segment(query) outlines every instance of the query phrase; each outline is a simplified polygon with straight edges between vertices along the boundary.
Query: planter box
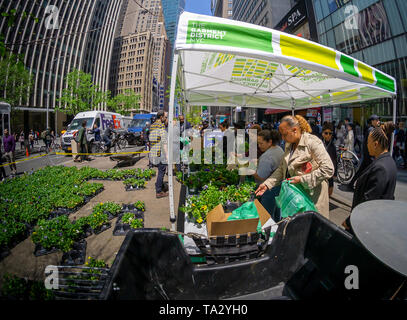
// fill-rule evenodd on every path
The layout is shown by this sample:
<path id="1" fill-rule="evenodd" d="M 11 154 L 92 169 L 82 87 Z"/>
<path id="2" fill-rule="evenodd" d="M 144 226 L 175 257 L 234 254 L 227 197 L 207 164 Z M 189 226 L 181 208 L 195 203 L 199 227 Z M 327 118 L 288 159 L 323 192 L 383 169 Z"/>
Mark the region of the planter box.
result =
<path id="1" fill-rule="evenodd" d="M 122 216 L 121 216 L 116 223 L 113 233 L 114 236 L 122 236 L 126 235 L 129 231 L 134 230 L 136 230 L 129 227 L 131 226 L 122 222 Z M 143 228 L 144 226 L 144 214 L 142 213 L 134 213 L 135 218 L 140 219 L 140 218 L 143 219 Z"/>
<path id="2" fill-rule="evenodd" d="M 54 253 L 58 251 L 59 251 L 59 249 L 54 247 L 50 249 L 46 249 L 41 246 L 40 244 L 36 244 L 35 246 L 34 255 L 37 257 Z"/>
<path id="3" fill-rule="evenodd" d="M 127 213 L 129 212 L 133 213 L 144 214 L 145 211 L 141 211 L 136 208 L 135 208 L 134 204 L 123 204 L 122 208 L 122 212 L 120 215 L 124 214 L 122 213 Z"/>
<path id="4" fill-rule="evenodd" d="M 107 223 L 96 229 L 92 229 L 93 233 L 96 235 L 97 235 L 111 228 L 111 223 Z"/>
<path id="5" fill-rule="evenodd" d="M 5 258 L 11 253 L 8 247 L 6 246 L 1 246 L 0 249 L 0 261 L 1 261 Z"/>
<path id="6" fill-rule="evenodd" d="M 130 185 L 126 185 L 125 188 L 126 192 L 127 191 L 142 190 L 146 188 L 145 187 L 131 186 L 133 185 L 128 186 Z"/>
<path id="7" fill-rule="evenodd" d="M 61 265 L 81 265 L 85 263 L 86 261 L 86 252 L 87 244 L 86 240 L 80 240 L 82 241 L 75 242 L 72 250 L 63 254 L 61 262 Z"/>

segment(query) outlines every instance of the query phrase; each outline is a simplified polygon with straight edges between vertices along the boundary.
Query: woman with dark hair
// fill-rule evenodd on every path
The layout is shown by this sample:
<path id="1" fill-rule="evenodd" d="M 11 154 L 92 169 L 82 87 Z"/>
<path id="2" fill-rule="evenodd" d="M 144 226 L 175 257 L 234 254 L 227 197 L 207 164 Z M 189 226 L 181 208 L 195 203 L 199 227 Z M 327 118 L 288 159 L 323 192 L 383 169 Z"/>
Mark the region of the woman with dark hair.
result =
<path id="1" fill-rule="evenodd" d="M 349 123 L 346 126 L 347 134 L 344 140 L 344 149 L 348 150 L 349 151 L 354 152 L 354 148 L 355 140 L 354 132 L 353 128 L 354 128 L 353 124 Z"/>
<path id="2" fill-rule="evenodd" d="M 283 149 L 279 146 L 280 136 L 279 132 L 273 129 L 271 130 L 262 130 L 258 135 L 258 147 L 262 153 L 258 161 L 257 170 L 253 177 L 258 185 L 264 182 L 279 166 L 284 154 Z M 280 220 L 280 209 L 276 206 L 275 197 L 279 195 L 280 191 L 280 186 L 278 186 L 266 191 L 261 197 L 260 201 L 263 206 L 269 213 L 274 221 L 277 222 Z"/>
<path id="3" fill-rule="evenodd" d="M 285 152 L 279 166 L 270 177 L 263 182 L 255 192 L 257 196 L 261 196 L 268 190 L 280 185 L 283 180 L 288 179 L 294 184 L 299 183 L 307 190 L 319 213 L 329 219 L 329 202 L 328 185 L 327 180 L 333 176 L 334 172 L 334 168 L 331 159 L 324 146 L 322 141 L 314 135 L 310 134 L 312 131 L 306 120 L 300 115 L 294 116 L 286 116 L 282 119 L 279 127 L 279 131 L 283 139 L 286 141 Z"/>
<path id="4" fill-rule="evenodd" d="M 322 131 L 322 138 L 325 148 L 329 155 L 331 159 L 334 166 L 334 176 L 336 176 L 337 166 L 337 155 L 336 148 L 333 142 L 333 126 L 331 123 L 327 122 L 326 124 L 325 122 Z M 333 192 L 334 182 L 334 178 L 332 177 L 328 179 L 328 192 L 329 196 L 331 196 Z"/>
<path id="5" fill-rule="evenodd" d="M 397 176 L 397 166 L 389 152 L 392 134 L 396 127 L 393 122 L 387 122 L 382 125 L 371 130 L 371 131 L 368 137 L 368 151 L 370 156 L 374 157 L 373 161 L 361 174 L 356 183 L 352 206 L 352 210 L 358 205 L 366 201 L 383 199 L 394 200 L 394 196 Z M 352 232 L 350 228 L 350 217 L 342 224 L 346 229 Z"/>

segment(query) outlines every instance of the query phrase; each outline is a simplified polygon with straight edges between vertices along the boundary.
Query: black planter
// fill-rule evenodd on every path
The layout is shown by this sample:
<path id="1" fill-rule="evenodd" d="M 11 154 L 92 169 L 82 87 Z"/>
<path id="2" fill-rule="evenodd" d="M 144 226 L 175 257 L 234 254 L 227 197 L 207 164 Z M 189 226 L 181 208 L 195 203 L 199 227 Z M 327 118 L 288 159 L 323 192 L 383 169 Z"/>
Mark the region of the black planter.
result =
<path id="1" fill-rule="evenodd" d="M 111 223 L 107 223 L 96 229 L 92 229 L 93 233 L 96 235 L 97 235 L 111 228 Z"/>
<path id="2" fill-rule="evenodd" d="M 8 247 L 6 246 L 1 246 L 0 249 L 0 261 L 1 261 L 5 258 L 11 253 Z"/>
<path id="3" fill-rule="evenodd" d="M 80 240 L 82 241 L 75 242 L 71 251 L 63 253 L 62 259 L 61 261 L 61 265 L 81 265 L 85 263 L 86 259 L 86 252 L 87 244 L 86 240 Z"/>
<path id="4" fill-rule="evenodd" d="M 50 249 L 46 249 L 41 246 L 40 244 L 36 244 L 35 246 L 34 255 L 37 257 L 54 253 L 58 251 L 59 251 L 59 249 L 54 247 Z"/>
<path id="5" fill-rule="evenodd" d="M 141 190 L 145 189 L 145 187 L 134 186 L 130 185 L 126 185 L 125 188 L 126 191 L 130 191 Z"/>
<path id="6" fill-rule="evenodd" d="M 130 230 L 134 230 L 129 225 L 122 222 L 122 216 L 119 216 L 121 217 L 117 220 L 113 233 L 114 236 L 123 236 L 127 234 Z M 143 228 L 144 226 L 144 214 L 139 212 L 138 213 L 134 213 L 134 217 L 138 219 L 143 219 Z"/>

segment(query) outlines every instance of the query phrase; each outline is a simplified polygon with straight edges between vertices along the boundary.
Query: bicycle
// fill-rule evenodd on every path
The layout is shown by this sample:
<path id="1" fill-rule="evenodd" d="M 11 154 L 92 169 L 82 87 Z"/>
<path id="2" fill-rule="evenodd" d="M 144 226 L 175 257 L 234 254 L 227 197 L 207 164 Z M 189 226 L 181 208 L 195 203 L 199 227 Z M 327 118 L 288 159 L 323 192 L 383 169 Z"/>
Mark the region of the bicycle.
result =
<path id="1" fill-rule="evenodd" d="M 353 152 L 346 149 L 342 145 L 338 147 L 337 171 L 337 175 L 338 181 L 342 184 L 349 184 L 352 180 L 355 175 L 358 168 L 360 164 L 360 160 L 357 155 Z"/>

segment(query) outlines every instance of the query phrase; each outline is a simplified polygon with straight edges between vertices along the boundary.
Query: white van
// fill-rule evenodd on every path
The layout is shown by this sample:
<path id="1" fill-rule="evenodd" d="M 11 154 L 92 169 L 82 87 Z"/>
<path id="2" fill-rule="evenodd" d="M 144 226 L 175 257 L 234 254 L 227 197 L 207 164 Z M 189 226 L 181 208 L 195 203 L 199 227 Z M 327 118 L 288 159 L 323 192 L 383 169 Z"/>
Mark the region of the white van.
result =
<path id="1" fill-rule="evenodd" d="M 94 124 L 96 123 L 100 129 L 102 137 L 107 127 L 108 129 L 109 124 L 113 124 L 114 129 L 120 132 L 126 130 L 124 124 L 123 116 L 119 114 L 105 111 L 89 111 L 85 112 L 78 113 L 69 125 L 66 132 L 62 135 L 61 143 L 63 150 L 66 152 L 72 151 L 71 146 L 71 141 L 82 126 L 82 122 L 86 119 L 86 129 L 93 129 Z M 94 141 L 94 135 L 87 133 L 87 137 L 88 141 Z"/>

